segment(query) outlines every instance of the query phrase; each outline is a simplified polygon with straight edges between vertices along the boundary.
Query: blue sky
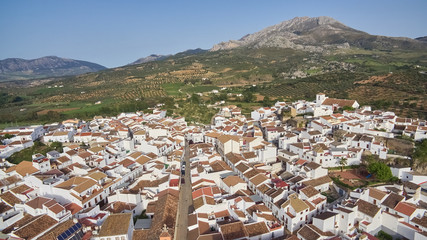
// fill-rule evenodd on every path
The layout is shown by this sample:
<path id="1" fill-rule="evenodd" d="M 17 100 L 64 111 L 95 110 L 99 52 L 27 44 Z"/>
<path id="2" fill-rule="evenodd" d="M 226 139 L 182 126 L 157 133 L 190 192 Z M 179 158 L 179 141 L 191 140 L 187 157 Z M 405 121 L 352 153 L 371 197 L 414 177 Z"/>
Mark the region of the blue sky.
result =
<path id="1" fill-rule="evenodd" d="M 1 0 L 0 5 L 0 59 L 15 57 L 29 59 L 52 55 L 95 62 L 110 68 L 127 64 L 150 54 L 172 54 L 189 49 L 200 48 L 207 49 L 219 42 L 239 38 L 248 33 L 252 33 L 274 24 L 300 16 L 330 16 L 351 27 L 376 35 L 418 37 L 427 35 L 427 0 L 406 1 L 382 0 L 368 0 L 280 1 L 231 0 L 225 1 L 219 0 L 211 1 L 199 0 L 189 1 L 163 0 L 151 1 L 75 0 L 71 1 L 45 0 L 41 1 Z"/>

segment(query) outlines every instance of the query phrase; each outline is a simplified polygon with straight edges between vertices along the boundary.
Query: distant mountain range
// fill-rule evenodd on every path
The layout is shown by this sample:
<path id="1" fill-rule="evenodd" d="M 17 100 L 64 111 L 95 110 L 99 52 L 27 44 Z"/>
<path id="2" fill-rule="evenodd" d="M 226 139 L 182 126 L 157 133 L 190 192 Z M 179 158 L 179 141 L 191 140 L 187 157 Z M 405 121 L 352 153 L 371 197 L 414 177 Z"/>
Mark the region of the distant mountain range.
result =
<path id="1" fill-rule="evenodd" d="M 267 47 L 289 48 L 299 50 L 315 51 L 319 52 L 330 49 L 345 48 L 354 47 L 372 50 L 373 49 L 381 50 L 402 49 L 425 49 L 427 44 L 423 42 L 408 38 L 402 38 L 379 36 L 369 34 L 349 27 L 332 18 L 323 16 L 321 17 L 298 17 L 266 28 L 258 32 L 247 35 L 238 40 L 231 40 L 227 42 L 222 42 L 212 47 L 211 51 L 225 50 L 240 47 L 256 48 Z"/>
<path id="2" fill-rule="evenodd" d="M 140 58 L 137 60 L 129 64 L 130 65 L 140 64 L 150 62 L 162 60 L 172 55 L 161 55 L 153 54 L 146 57 Z"/>
<path id="3" fill-rule="evenodd" d="M 425 37 L 420 37 L 416 38 L 416 40 L 423 41 L 427 41 L 427 36 L 423 36 Z"/>
<path id="4" fill-rule="evenodd" d="M 141 58 L 127 65 L 133 65 L 147 63 L 147 62 L 160 61 L 172 56 L 184 56 L 193 55 L 206 52 L 209 50 L 200 49 L 202 48 L 198 48 L 196 49 L 191 49 L 181 52 L 178 53 L 174 55 L 171 54 L 167 55 L 161 55 L 153 54 L 146 57 Z"/>
<path id="5" fill-rule="evenodd" d="M 0 81 L 17 80 L 22 80 L 38 78 L 55 77 L 73 75 L 77 75 L 90 72 L 94 72 L 106 69 L 106 67 L 93 63 L 85 61 L 61 58 L 54 56 L 47 56 L 45 57 L 29 60 L 17 58 L 9 58 L 4 60 L 0 60 Z"/>

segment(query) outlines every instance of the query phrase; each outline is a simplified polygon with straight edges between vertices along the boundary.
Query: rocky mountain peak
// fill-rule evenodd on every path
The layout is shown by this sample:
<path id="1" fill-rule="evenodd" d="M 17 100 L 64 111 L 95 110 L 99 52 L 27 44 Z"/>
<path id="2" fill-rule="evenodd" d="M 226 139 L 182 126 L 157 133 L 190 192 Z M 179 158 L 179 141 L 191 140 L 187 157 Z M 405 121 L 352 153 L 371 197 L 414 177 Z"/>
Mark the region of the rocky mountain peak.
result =
<path id="1" fill-rule="evenodd" d="M 227 42 L 222 42 L 213 46 L 209 51 L 214 51 L 230 49 L 239 47 L 256 48 L 268 47 L 283 48 L 288 48 L 313 52 L 323 52 L 329 50 L 340 49 L 354 47 L 368 49 L 392 49 L 396 48 L 413 49 L 426 48 L 422 38 L 417 40 L 405 38 L 397 38 L 371 35 L 367 33 L 349 27 L 330 17 L 324 16 L 319 17 L 297 17 L 266 28 L 258 32 L 252 34 L 248 34 L 238 40 L 231 40 Z"/>

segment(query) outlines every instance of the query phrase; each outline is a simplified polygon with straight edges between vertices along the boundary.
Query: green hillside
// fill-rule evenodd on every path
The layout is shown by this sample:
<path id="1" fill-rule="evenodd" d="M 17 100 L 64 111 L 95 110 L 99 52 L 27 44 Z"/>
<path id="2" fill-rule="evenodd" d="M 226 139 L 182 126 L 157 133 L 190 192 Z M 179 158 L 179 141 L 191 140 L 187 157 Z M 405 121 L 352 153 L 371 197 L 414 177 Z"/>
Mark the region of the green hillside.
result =
<path id="1" fill-rule="evenodd" d="M 128 66 L 70 77 L 61 77 L 47 80 L 47 83 L 40 80 L 28 81 L 26 85 L 17 86 L 12 83 L 0 83 L 0 125 L 14 122 L 39 122 L 54 121 L 70 117 L 90 118 L 98 114 L 112 114 L 124 111 L 142 110 L 158 103 L 168 102 L 169 114 L 182 112 L 181 107 L 173 104 L 188 103 L 185 99 L 194 93 L 210 91 L 222 87 L 228 87 L 228 93 L 241 93 L 245 86 L 256 85 L 252 93 L 286 100 L 305 99 L 313 99 L 317 92 L 323 92 L 333 97 L 353 98 L 364 104 L 370 104 L 375 107 L 393 109 L 404 115 L 425 117 L 427 75 L 420 73 L 427 70 L 427 51 L 383 51 L 355 49 L 339 49 L 333 52 L 329 51 L 322 53 L 279 48 L 238 48 L 231 50 L 227 50 L 187 55 L 179 54 L 160 61 Z M 200 99 L 201 103 L 208 104 L 218 99 L 218 96 L 206 95 Z M 227 100 L 235 104 L 247 105 L 240 99 L 231 98 Z M 197 117 L 193 120 L 206 122 L 208 118 Z M 257 105 L 251 104 L 247 111 Z"/>

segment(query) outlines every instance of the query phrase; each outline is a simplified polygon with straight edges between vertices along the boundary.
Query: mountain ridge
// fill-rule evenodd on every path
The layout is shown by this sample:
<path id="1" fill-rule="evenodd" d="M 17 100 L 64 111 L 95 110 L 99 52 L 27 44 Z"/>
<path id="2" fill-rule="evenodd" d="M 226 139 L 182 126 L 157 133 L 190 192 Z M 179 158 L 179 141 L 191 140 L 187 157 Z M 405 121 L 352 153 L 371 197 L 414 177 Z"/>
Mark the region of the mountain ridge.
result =
<path id="1" fill-rule="evenodd" d="M 133 65 L 145 63 L 150 62 L 162 60 L 168 57 L 173 56 L 171 55 L 165 55 L 151 54 L 151 55 L 137 59 L 137 60 L 127 65 Z"/>
<path id="2" fill-rule="evenodd" d="M 174 54 L 162 55 L 156 54 L 152 54 L 146 57 L 140 58 L 133 62 L 127 65 L 127 66 L 132 65 L 141 64 L 151 62 L 160 61 L 165 59 L 169 57 L 176 56 L 186 56 L 193 55 L 206 52 L 210 50 L 200 49 L 202 48 L 197 48 L 195 49 L 190 49 Z"/>
<path id="3" fill-rule="evenodd" d="M 209 51 L 214 51 L 232 49 L 238 47 L 247 47 L 251 48 L 270 47 L 289 48 L 297 50 L 320 52 L 331 49 L 347 48 L 354 47 L 368 49 L 403 49 L 401 48 L 412 49 L 425 48 L 427 45 L 420 41 L 408 38 L 401 38 L 371 35 L 365 32 L 351 28 L 330 17 L 323 16 L 319 17 L 297 17 L 265 28 L 257 32 L 250 34 L 244 36 L 238 40 L 231 40 L 219 43 L 213 46 Z"/>
<path id="4" fill-rule="evenodd" d="M 46 77 L 56 77 L 82 74 L 90 72 L 96 72 L 107 68 L 101 65 L 87 61 L 70 59 L 68 58 L 62 58 L 55 56 L 46 56 L 39 58 L 33 59 L 11 58 L 0 60 L 0 81 L 17 80 L 23 80 Z"/>

